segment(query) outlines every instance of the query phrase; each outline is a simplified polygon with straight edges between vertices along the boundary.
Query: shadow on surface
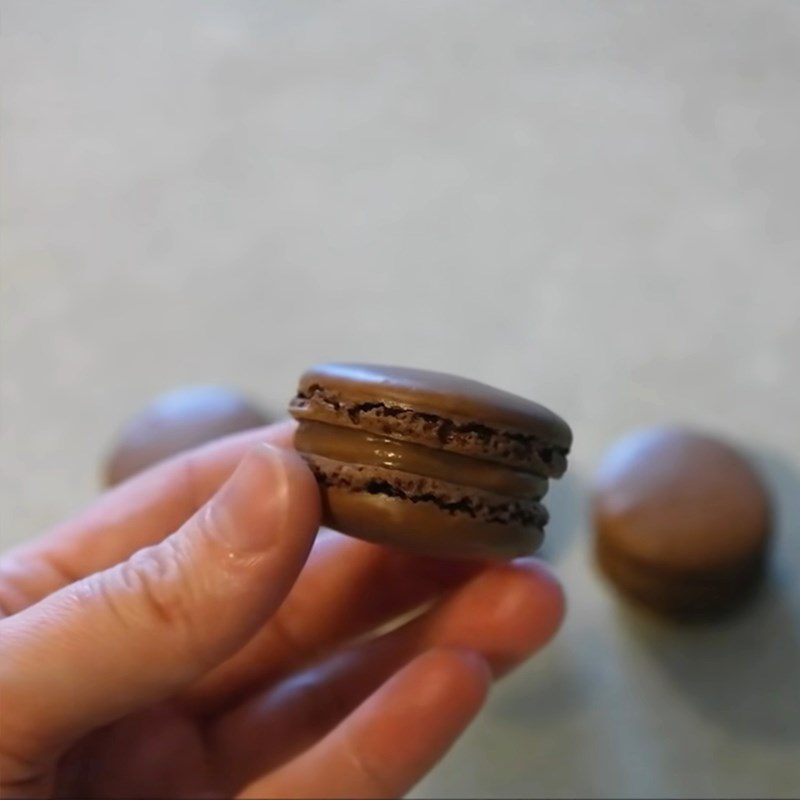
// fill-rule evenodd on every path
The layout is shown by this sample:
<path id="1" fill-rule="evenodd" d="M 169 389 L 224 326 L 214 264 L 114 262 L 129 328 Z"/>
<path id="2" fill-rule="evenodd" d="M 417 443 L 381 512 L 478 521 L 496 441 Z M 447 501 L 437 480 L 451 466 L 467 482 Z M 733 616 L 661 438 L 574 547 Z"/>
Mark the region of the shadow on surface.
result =
<path id="1" fill-rule="evenodd" d="M 591 675 L 585 674 L 569 653 L 554 646 L 536 657 L 530 664 L 526 665 L 504 680 L 496 690 L 492 703 L 494 714 L 499 718 L 522 727 L 529 731 L 546 731 L 548 725 L 578 711 L 589 701 L 593 689 Z"/>
<path id="2" fill-rule="evenodd" d="M 725 728 L 751 738 L 792 742 L 800 740 L 800 475 L 785 461 L 773 455 L 755 454 L 755 460 L 772 493 L 775 506 L 775 541 L 765 582 L 746 607 L 724 619 L 689 625 L 662 623 L 636 611 L 625 611 L 624 618 L 635 630 L 639 640 L 669 677 L 692 701 L 701 712 Z"/>

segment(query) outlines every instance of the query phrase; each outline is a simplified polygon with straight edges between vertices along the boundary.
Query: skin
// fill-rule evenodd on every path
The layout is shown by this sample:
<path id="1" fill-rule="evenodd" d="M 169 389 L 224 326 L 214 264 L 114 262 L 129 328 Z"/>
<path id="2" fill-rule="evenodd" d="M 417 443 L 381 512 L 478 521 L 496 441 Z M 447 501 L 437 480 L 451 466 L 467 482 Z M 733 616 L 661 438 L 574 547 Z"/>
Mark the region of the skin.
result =
<path id="1" fill-rule="evenodd" d="M 8 553 L 0 562 L 0 692 L 4 717 L 0 732 L 0 785 L 2 797 L 394 797 L 404 794 L 440 759 L 480 709 L 493 681 L 542 647 L 558 629 L 564 606 L 560 586 L 541 564 L 529 558 L 497 566 L 432 560 L 405 554 L 319 529 L 319 496 L 312 475 L 291 447 L 292 422 L 223 439 L 160 464 L 109 491 L 87 510 L 36 541 Z M 404 614 L 404 623 L 385 628 Z"/>

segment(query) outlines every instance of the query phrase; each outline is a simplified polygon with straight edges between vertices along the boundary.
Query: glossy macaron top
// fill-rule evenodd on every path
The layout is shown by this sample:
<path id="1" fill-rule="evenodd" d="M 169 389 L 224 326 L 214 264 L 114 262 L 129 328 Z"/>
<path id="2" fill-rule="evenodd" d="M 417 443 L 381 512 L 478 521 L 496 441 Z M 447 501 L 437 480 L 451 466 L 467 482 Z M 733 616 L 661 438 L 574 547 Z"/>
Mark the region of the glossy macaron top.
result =
<path id="1" fill-rule="evenodd" d="M 563 473 L 572 439 L 570 428 L 560 417 L 537 403 L 475 381 L 447 374 L 418 369 L 374 365 L 333 363 L 314 366 L 302 375 L 297 394 L 290 406 L 291 414 L 299 419 L 313 419 L 347 427 L 356 427 L 384 435 L 416 442 L 425 446 L 465 453 L 474 457 L 527 468 L 554 478 Z"/>
<path id="2" fill-rule="evenodd" d="M 769 538 L 771 517 L 767 492 L 754 470 L 736 450 L 724 442 L 690 430 L 657 428 L 632 434 L 618 443 L 605 458 L 598 472 L 594 492 L 594 516 L 600 544 L 607 552 L 641 565 L 676 573 L 713 574 L 739 565 L 761 554 Z"/>

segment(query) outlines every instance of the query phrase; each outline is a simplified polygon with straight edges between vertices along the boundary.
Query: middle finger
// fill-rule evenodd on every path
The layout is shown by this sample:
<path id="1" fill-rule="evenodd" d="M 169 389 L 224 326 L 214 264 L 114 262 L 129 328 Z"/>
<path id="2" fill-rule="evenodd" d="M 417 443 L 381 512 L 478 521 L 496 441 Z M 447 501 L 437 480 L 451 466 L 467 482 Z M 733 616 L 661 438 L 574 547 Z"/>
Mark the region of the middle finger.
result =
<path id="1" fill-rule="evenodd" d="M 413 620 L 388 633 L 337 652 L 310 668 L 256 693 L 217 719 L 210 729 L 218 763 L 240 782 L 249 782 L 314 744 L 398 669 L 424 651 L 434 647 L 454 647 L 477 651 L 486 661 L 495 676 L 502 675 L 545 644 L 557 630 L 563 611 L 563 594 L 547 569 L 534 559 L 520 559 L 515 562 L 490 567 Z"/>
<path id="2" fill-rule="evenodd" d="M 388 549 L 323 529 L 299 578 L 279 610 L 239 652 L 209 673 L 183 695 L 182 701 L 190 710 L 200 714 L 215 713 L 247 693 L 255 685 L 263 685 L 315 660 L 328 651 L 430 601 L 483 569 L 480 563 L 426 558 Z"/>

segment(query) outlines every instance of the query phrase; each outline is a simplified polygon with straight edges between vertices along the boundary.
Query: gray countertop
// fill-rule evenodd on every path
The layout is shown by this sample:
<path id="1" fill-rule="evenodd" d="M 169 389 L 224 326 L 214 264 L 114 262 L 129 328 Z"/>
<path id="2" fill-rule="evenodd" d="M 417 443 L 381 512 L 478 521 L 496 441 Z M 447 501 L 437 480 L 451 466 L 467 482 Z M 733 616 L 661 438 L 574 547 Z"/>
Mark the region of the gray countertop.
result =
<path id="1" fill-rule="evenodd" d="M 538 658 L 499 685 L 478 722 L 416 792 L 426 796 L 791 796 L 800 793 L 800 328 L 800 5 L 792 2 L 660 3 L 417 2 L 251 2 L 2 0 L 2 383 L 2 545 L 31 536 L 93 498 L 99 458 L 119 423 L 162 389 L 207 381 L 237 386 L 281 410 L 303 366 L 327 358 L 404 363 L 462 373 L 540 400 L 572 422 L 577 440 L 570 475 L 551 492 L 554 517 L 545 554 L 566 584 L 571 609 L 561 636 Z M 769 587 L 744 614 L 713 626 L 674 629 L 635 614 L 615 600 L 590 563 L 585 487 L 605 447 L 631 427 L 683 421 L 724 434 L 751 451 L 777 495 L 779 533 Z"/>

